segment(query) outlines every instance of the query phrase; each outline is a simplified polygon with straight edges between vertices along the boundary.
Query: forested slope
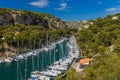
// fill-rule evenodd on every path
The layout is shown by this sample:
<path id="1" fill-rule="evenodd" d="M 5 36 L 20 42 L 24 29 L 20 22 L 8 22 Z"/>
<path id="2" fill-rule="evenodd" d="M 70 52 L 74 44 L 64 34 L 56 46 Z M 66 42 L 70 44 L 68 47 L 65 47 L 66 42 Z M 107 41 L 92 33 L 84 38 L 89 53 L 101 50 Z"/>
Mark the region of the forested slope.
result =
<path id="1" fill-rule="evenodd" d="M 54 42 L 60 39 L 62 38 L 60 37 L 67 37 L 71 35 L 74 30 L 69 28 L 68 29 L 64 22 L 64 21 L 61 20 L 52 15 L 48 14 L 41 13 L 37 12 L 23 11 L 19 10 L 7 9 L 0 8 L 0 56 L 6 56 L 5 52 L 6 53 L 10 52 L 15 54 L 18 53 L 23 53 L 29 50 L 36 49 L 37 49 L 47 44 L 46 42 L 47 39 L 49 44 L 50 43 Z"/>
<path id="2" fill-rule="evenodd" d="M 88 57 L 92 58 L 91 65 L 87 66 L 83 73 L 83 75 L 77 76 L 80 74 L 76 74 L 74 70 L 70 71 L 69 72 L 71 73 L 67 74 L 67 79 L 74 80 L 120 80 L 120 14 L 118 13 L 119 14 L 111 15 L 106 16 L 108 17 L 103 18 L 99 18 L 95 20 L 93 25 L 91 25 L 88 29 L 84 29 L 79 31 L 76 36 L 77 36 L 77 40 L 78 44 L 80 47 L 83 53 L 84 57 Z M 69 77 L 72 76 L 74 77 Z"/>

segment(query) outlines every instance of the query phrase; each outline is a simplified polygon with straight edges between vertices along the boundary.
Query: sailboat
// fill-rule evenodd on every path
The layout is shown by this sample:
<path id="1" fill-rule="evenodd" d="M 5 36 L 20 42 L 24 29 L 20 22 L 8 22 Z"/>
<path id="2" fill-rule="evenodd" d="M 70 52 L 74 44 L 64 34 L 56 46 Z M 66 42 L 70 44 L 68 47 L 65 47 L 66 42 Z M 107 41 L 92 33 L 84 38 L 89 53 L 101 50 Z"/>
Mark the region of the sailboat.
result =
<path id="1" fill-rule="evenodd" d="M 62 73 L 60 72 L 67 70 L 68 68 L 68 63 L 69 65 L 72 61 L 74 57 L 74 53 L 72 52 L 71 51 L 74 50 L 78 50 L 76 48 L 76 44 L 75 46 L 72 42 L 72 44 L 69 44 L 70 49 L 70 54 L 69 52 L 68 56 L 64 53 L 63 49 L 63 45 L 61 43 L 60 46 L 62 50 L 60 57 L 61 55 L 60 59 L 61 57 L 61 59 L 57 61 L 56 60 L 55 56 L 56 58 L 56 52 L 55 54 L 56 51 L 54 47 L 53 58 L 54 60 L 53 61 L 54 63 L 48 67 L 49 68 L 44 70 L 43 69 L 43 67 L 42 68 L 43 71 L 40 71 L 39 72 L 39 67 L 38 69 L 37 71 L 32 70 L 34 71 L 32 73 L 31 71 L 31 76 L 30 80 L 40 80 L 38 79 L 43 80 L 50 80 L 50 77 L 54 77 L 60 74 Z M 50 54 L 52 53 L 49 53 L 50 64 L 52 62 L 51 59 L 51 55 Z M 42 60 L 43 64 L 40 66 L 45 66 L 44 65 L 43 57 L 43 53 L 42 55 Z M 38 66 L 39 66 L 39 62 L 38 61 Z M 45 62 L 46 64 L 46 61 Z"/>
<path id="2" fill-rule="evenodd" d="M 27 59 L 25 59 L 25 76 L 24 80 L 28 79 L 27 78 Z"/>
<path id="3" fill-rule="evenodd" d="M 35 71 L 33 67 L 33 71 L 31 73 L 31 78 L 28 80 L 50 80 L 50 77 L 48 77 L 42 74 L 41 73 L 39 70 L 39 65 L 40 67 L 39 60 L 39 55 L 37 55 L 37 70 Z M 43 57 L 43 53 L 41 53 L 42 59 L 43 64 L 41 66 L 44 66 Z M 32 64 L 35 62 L 33 61 L 32 60 L 33 63 Z M 31 66 L 34 67 L 34 65 Z M 43 71 L 43 67 L 42 68 Z"/>
<path id="4" fill-rule="evenodd" d="M 21 72 L 21 68 L 20 65 L 19 60 L 17 62 L 17 80 L 23 80 L 23 76 Z M 18 50 L 20 50 L 19 45 L 19 40 L 18 38 L 17 47 L 18 49 L 17 56 L 20 51 Z M 19 58 L 17 57 L 18 60 Z"/>
<path id="5" fill-rule="evenodd" d="M 58 61 L 56 61 L 55 51 L 56 51 L 54 47 L 54 54 L 52 55 L 54 55 L 53 59 L 54 57 L 54 62 L 51 66 L 47 67 L 50 68 L 49 70 L 54 73 L 58 75 L 59 74 L 61 74 L 61 71 L 55 70 L 54 71 L 54 67 L 57 65 L 53 64 Z"/>
<path id="6" fill-rule="evenodd" d="M 51 69 L 52 73 L 53 71 L 58 74 L 61 74 L 61 70 L 67 70 L 67 66 L 64 66 L 60 63 L 63 63 L 63 59 L 58 60 L 60 61 L 55 61 L 55 49 L 54 52 L 54 61 L 56 62 L 52 63 L 54 64 L 48 67 Z M 62 51 L 61 58 L 65 57 L 63 55 L 63 50 L 61 46 Z M 61 44 L 60 43 L 60 45 L 61 45 Z"/>
<path id="7" fill-rule="evenodd" d="M 46 44 L 47 44 L 45 48 L 44 46 L 44 50 L 47 51 L 49 50 L 48 41 L 48 34 L 47 32 L 46 39 Z"/>

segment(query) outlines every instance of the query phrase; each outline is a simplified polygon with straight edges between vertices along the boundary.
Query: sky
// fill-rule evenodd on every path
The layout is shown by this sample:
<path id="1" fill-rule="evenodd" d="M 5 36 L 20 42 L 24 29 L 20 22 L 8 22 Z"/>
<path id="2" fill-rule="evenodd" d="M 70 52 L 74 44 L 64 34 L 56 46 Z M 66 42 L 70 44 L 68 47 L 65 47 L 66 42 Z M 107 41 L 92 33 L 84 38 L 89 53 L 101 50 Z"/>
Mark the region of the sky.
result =
<path id="1" fill-rule="evenodd" d="M 63 20 L 68 21 L 73 21 L 86 20 L 95 19 L 99 17 L 104 17 L 109 14 L 113 14 L 119 12 L 120 12 L 120 0 L 0 0 L 0 8 L 11 8 L 21 10 L 28 10 L 38 12 L 43 12 L 49 14 L 51 14 Z"/>

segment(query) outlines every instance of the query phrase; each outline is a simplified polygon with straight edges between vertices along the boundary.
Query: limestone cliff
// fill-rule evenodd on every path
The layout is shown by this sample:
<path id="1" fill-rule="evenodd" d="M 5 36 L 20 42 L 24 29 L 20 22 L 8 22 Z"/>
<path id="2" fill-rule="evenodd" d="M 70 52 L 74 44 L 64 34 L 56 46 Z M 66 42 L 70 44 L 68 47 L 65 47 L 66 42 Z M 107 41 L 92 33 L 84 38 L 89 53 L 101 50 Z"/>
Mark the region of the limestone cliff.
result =
<path id="1" fill-rule="evenodd" d="M 24 10 L 25 11 L 18 10 L 8 9 L 0 8 L 0 26 L 9 25 L 23 24 L 26 25 L 37 25 L 38 27 L 38 25 L 42 26 L 46 28 L 49 28 L 50 26 L 49 25 L 53 26 L 52 27 L 61 28 L 66 26 L 63 21 L 62 21 L 54 16 L 49 14 L 46 14 L 38 12 L 32 12 Z"/>

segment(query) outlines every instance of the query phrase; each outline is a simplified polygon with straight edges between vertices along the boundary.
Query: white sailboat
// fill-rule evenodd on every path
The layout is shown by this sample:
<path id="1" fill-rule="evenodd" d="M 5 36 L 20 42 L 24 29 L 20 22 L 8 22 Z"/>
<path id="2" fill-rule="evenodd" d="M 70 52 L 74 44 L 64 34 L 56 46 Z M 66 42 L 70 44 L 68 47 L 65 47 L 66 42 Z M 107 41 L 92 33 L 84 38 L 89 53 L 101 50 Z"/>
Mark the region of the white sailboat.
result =
<path id="1" fill-rule="evenodd" d="M 72 61 L 75 57 L 78 57 L 79 51 L 78 51 L 76 43 L 75 44 L 74 40 L 70 40 L 70 41 L 67 45 L 70 49 L 70 51 L 68 55 L 68 56 L 64 54 L 63 50 L 63 46 L 61 45 L 60 44 L 62 51 L 62 52 L 60 56 L 61 59 L 58 61 L 55 60 L 55 54 L 56 50 L 54 48 L 54 52 L 53 55 L 54 53 L 53 60 L 54 58 L 54 63 L 47 68 L 50 68 L 43 71 L 39 72 L 41 71 L 37 71 L 31 72 L 31 76 L 32 78 L 31 79 L 37 80 L 41 79 L 39 80 L 50 80 L 50 77 L 47 76 L 50 76 L 55 77 L 56 76 L 62 73 L 60 72 L 63 71 L 64 71 L 68 69 L 68 66 Z M 49 54 L 50 64 L 51 62 L 51 57 Z M 42 57 L 42 61 L 43 63 L 43 59 Z M 63 40 L 59 41 L 62 42 L 62 41 Z M 66 56 L 68 57 L 63 57 Z M 49 48 L 48 49 L 49 51 Z M 44 66 L 44 63 L 43 64 Z"/>
<path id="2" fill-rule="evenodd" d="M 37 68 L 38 70 L 36 72 L 33 67 L 33 73 L 32 71 L 31 74 L 31 78 L 28 80 L 50 80 L 50 77 L 47 77 L 43 72 L 42 74 L 39 70 L 40 67 L 38 66 L 40 66 L 39 61 L 39 55 L 37 55 Z M 43 64 L 41 66 L 44 66 L 43 58 L 43 53 L 41 53 L 42 57 L 42 60 Z M 34 63 L 32 60 L 32 64 Z M 34 65 L 31 66 L 35 67 L 34 66 Z M 43 71 L 43 67 L 42 68 Z"/>
<path id="3" fill-rule="evenodd" d="M 7 62 L 11 63 L 12 61 L 8 58 L 4 59 L 5 62 Z"/>

